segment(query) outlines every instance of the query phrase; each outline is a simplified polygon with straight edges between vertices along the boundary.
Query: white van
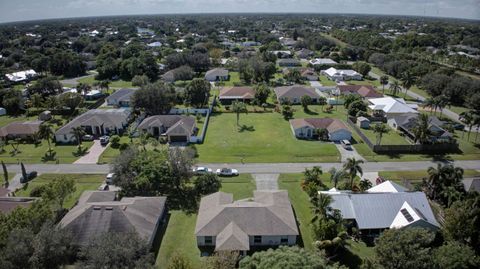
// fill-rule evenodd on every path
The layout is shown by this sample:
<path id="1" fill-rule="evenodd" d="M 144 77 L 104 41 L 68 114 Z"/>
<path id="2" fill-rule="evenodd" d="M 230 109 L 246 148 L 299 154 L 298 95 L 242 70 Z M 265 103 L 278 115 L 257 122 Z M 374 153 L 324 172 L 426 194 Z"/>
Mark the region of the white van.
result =
<path id="1" fill-rule="evenodd" d="M 352 149 L 350 141 L 346 140 L 341 140 L 340 142 L 343 147 L 344 148 L 348 150 L 351 150 Z"/>

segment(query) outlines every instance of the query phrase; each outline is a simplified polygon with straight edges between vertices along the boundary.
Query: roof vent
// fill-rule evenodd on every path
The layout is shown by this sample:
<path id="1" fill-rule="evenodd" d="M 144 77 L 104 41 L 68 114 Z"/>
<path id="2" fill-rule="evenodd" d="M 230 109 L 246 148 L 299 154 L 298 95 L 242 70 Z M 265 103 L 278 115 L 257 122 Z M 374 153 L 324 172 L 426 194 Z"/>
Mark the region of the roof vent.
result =
<path id="1" fill-rule="evenodd" d="M 101 207 L 99 206 L 95 206 L 94 205 L 93 210 L 101 210 Z"/>

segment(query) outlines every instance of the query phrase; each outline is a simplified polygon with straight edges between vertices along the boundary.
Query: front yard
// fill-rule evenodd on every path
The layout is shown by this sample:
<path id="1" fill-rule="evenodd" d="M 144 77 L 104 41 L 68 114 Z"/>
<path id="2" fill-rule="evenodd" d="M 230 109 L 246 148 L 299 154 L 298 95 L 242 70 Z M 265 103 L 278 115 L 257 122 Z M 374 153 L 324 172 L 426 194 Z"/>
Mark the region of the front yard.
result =
<path id="1" fill-rule="evenodd" d="M 260 113 L 240 114 L 239 128 L 236 124 L 236 114 L 232 113 L 224 113 L 222 114 L 214 114 L 211 116 L 206 137 L 204 143 L 197 146 L 199 157 L 199 161 L 203 162 L 224 163 L 250 162 L 248 163 L 260 162 L 335 162 L 339 161 L 339 154 L 334 144 L 325 142 L 300 140 L 296 139 L 293 135 L 288 121 L 284 120 L 279 113 Z"/>

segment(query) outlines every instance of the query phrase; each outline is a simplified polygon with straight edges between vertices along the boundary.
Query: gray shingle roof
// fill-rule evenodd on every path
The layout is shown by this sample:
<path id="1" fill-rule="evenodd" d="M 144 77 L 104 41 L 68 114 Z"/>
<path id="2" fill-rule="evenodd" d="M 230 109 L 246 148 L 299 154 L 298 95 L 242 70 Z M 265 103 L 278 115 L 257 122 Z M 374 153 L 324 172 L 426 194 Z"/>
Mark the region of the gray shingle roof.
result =
<path id="1" fill-rule="evenodd" d="M 78 204 L 67 213 L 61 221 L 60 224 L 63 228 L 70 229 L 74 236 L 74 243 L 78 245 L 85 245 L 94 237 L 104 233 L 115 232 L 125 232 L 136 231 L 141 237 L 145 239 L 151 244 L 155 235 L 160 219 L 164 215 L 166 198 L 164 197 L 142 197 L 124 198 L 119 201 L 112 201 L 113 192 L 105 192 L 87 191 L 82 194 Z"/>
<path id="2" fill-rule="evenodd" d="M 142 121 L 138 127 L 138 129 L 145 130 L 154 127 L 162 127 L 167 129 L 165 133 L 169 135 L 183 135 L 192 136 L 193 132 L 196 125 L 195 122 L 195 118 L 191 116 L 173 115 L 157 115 L 148 117 Z"/>
<path id="3" fill-rule="evenodd" d="M 10 135 L 16 136 L 17 135 L 32 135 L 39 131 L 39 128 L 42 122 L 43 121 L 28 121 L 24 122 L 13 122 L 5 126 L 0 128 L 0 137 L 4 137 Z"/>
<path id="4" fill-rule="evenodd" d="M 126 109 L 92 109 L 78 116 L 68 123 L 62 127 L 55 133 L 56 135 L 69 134 L 74 127 L 91 125 L 92 124 L 102 124 L 105 126 L 115 126 L 121 128 L 123 123 L 126 123 L 128 118 L 130 114 L 130 110 Z"/>
<path id="5" fill-rule="evenodd" d="M 306 86 L 300 85 L 294 85 L 290 86 L 284 86 L 275 88 L 274 90 L 278 100 L 280 100 L 283 98 L 300 98 L 305 95 L 309 96 L 313 98 L 318 98 L 321 96 L 317 93 L 316 93 L 314 88 Z"/>
<path id="6" fill-rule="evenodd" d="M 127 88 L 123 88 L 125 89 L 120 89 L 116 91 L 112 94 L 110 95 L 106 98 L 107 102 L 110 100 L 115 100 L 118 102 L 125 101 L 129 101 L 131 97 L 135 92 L 138 89 Z"/>

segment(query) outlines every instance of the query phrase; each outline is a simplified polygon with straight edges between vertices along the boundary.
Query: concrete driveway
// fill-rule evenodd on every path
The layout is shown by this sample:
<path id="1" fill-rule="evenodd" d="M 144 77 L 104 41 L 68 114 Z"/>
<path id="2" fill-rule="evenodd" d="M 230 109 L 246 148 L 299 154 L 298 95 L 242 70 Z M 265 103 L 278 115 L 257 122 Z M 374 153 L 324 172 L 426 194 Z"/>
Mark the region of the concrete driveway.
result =
<path id="1" fill-rule="evenodd" d="M 310 86 L 314 87 L 315 88 L 319 88 L 323 86 L 319 81 L 310 81 Z"/>
<path id="2" fill-rule="evenodd" d="M 253 178 L 255 179 L 256 185 L 257 190 L 278 190 L 278 180 L 279 174 L 252 174 Z"/>
<path id="3" fill-rule="evenodd" d="M 366 160 L 357 152 L 353 146 L 352 145 L 351 150 L 348 150 L 343 147 L 340 143 L 335 143 L 336 146 L 341 155 L 341 161 L 344 162 L 349 158 L 354 158 L 357 160 L 362 160 L 366 162 Z"/>
<path id="4" fill-rule="evenodd" d="M 95 164 L 97 163 L 99 158 L 103 152 L 104 152 L 108 145 L 107 146 L 103 146 L 100 144 L 100 140 L 94 140 L 94 143 L 89 150 L 87 154 L 83 156 L 74 162 L 74 164 Z"/>

